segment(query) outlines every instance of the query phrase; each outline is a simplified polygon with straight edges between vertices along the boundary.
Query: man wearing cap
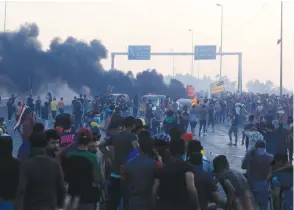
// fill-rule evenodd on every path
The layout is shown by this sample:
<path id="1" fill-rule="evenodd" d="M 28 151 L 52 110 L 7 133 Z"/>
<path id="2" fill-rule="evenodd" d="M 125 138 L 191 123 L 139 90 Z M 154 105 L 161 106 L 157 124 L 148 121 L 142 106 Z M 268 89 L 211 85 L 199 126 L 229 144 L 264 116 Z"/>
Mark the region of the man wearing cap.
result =
<path id="1" fill-rule="evenodd" d="M 267 182 L 267 178 L 270 173 L 271 169 L 271 165 L 270 165 L 273 159 L 272 155 L 266 152 L 266 145 L 265 141 L 261 140 L 258 140 L 255 145 L 255 148 L 249 151 L 248 151 L 243 160 L 242 165 L 242 169 L 248 170 L 247 171 L 247 178 L 248 182 L 256 201 L 257 201 L 260 210 L 267 210 L 268 206 L 268 195 Z"/>

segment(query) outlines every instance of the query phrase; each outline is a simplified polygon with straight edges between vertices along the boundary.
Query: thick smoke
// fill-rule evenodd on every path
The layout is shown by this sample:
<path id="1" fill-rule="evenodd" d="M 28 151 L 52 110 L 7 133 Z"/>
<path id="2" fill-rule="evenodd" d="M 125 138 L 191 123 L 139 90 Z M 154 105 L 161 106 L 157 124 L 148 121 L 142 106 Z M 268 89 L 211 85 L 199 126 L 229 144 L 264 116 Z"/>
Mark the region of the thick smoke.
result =
<path id="1" fill-rule="evenodd" d="M 12 91 L 24 92 L 29 90 L 32 87 L 35 92 L 39 91 L 41 87 L 48 82 L 52 83 L 56 80 L 64 82 L 72 89 L 77 92 L 80 92 L 82 88 L 86 86 L 90 88 L 92 94 L 95 95 L 105 91 L 108 85 L 114 86 L 114 92 L 123 93 L 127 93 L 133 95 L 137 93 L 143 94 L 150 93 L 163 94 L 168 95 L 174 98 L 185 96 L 185 89 L 182 83 L 177 80 L 171 80 L 170 85 L 165 84 L 162 75 L 157 73 L 156 70 L 146 70 L 136 75 L 131 72 L 125 73 L 118 70 L 113 70 L 105 71 L 100 63 L 101 59 L 105 59 L 108 53 L 107 49 L 97 40 L 93 40 L 89 43 L 78 40 L 73 37 L 68 37 L 64 42 L 58 38 L 54 38 L 51 42 L 49 49 L 46 51 L 42 51 L 41 44 L 38 40 L 39 30 L 37 24 L 27 24 L 20 27 L 19 31 L 0 33 L 0 86 L 4 86 Z"/>

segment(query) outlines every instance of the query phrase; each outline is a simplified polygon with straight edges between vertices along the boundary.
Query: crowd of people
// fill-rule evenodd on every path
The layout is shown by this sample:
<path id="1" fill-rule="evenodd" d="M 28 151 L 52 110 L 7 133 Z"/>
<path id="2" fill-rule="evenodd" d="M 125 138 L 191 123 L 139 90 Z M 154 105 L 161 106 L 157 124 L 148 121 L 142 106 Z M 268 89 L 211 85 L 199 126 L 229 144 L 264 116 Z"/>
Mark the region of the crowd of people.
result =
<path id="1" fill-rule="evenodd" d="M 79 210 L 94 210 L 98 209 L 115 210 L 119 209 L 126 210 L 149 209 L 168 210 L 203 210 L 220 208 L 231 210 L 267 210 L 270 205 L 273 210 L 293 210 L 293 168 L 292 164 L 293 148 L 293 99 L 289 97 L 279 98 L 266 95 L 232 95 L 216 100 L 216 98 L 206 99 L 191 107 L 185 106 L 181 109 L 170 100 L 165 107 L 156 106 L 147 100 L 145 116 L 122 116 L 125 104 L 120 97 L 120 103 L 107 102 L 102 104 L 98 96 L 92 102 L 90 111 L 87 96 L 76 97 L 72 103 L 72 113 L 64 113 L 64 104 L 48 94 L 48 112 L 52 117 L 53 127 L 49 130 L 48 117 L 43 118 L 42 109 L 45 105 L 40 108 L 42 122 L 38 122 L 34 116 L 38 116 L 37 99 L 35 104 L 31 98 L 27 100 L 27 107 L 23 114 L 21 124 L 17 127 L 23 140 L 16 157 L 12 157 L 13 139 L 8 133 L 1 118 L 0 155 L 0 209 L 31 210 L 62 208 L 64 202 L 70 203 Z M 247 152 L 242 162 L 241 168 L 247 170 L 245 174 L 230 168 L 228 158 L 224 155 L 218 155 L 211 161 L 207 160 L 205 150 L 199 141 L 201 136 L 207 135 L 210 124 L 214 132 L 214 124 L 231 123 L 229 131 L 229 144 L 232 145 L 232 134 L 235 135 L 235 147 L 238 142 L 238 129 L 245 124 L 241 144 L 246 146 Z M 14 95 L 8 102 L 15 104 Z M 13 116 L 8 109 L 8 121 Z M 220 192 L 220 185 L 224 191 L 225 197 Z M 198 136 L 196 130 L 197 124 L 199 124 Z M 66 195 L 70 195 L 70 199 L 65 199 Z"/>

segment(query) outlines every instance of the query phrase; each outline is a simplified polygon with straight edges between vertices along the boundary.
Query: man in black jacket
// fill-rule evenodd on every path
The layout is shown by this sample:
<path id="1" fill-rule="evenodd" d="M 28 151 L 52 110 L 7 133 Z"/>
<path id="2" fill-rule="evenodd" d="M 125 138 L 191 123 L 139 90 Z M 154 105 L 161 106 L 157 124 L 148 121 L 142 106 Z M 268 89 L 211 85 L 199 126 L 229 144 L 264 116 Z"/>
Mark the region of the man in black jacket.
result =
<path id="1" fill-rule="evenodd" d="M 13 202 L 14 201 L 18 183 L 19 168 L 19 164 L 20 165 L 18 160 L 12 156 L 13 147 L 13 143 L 12 139 L 9 135 L 5 134 L 4 134 L 0 136 L 0 209 L 11 208 L 12 210 Z"/>
<path id="2" fill-rule="evenodd" d="M 44 132 L 32 134 L 30 138 L 31 148 L 31 153 L 28 159 L 24 160 L 21 164 L 19 179 L 19 183 L 15 201 L 14 210 L 55 210 L 57 206 L 61 206 L 64 198 L 65 190 L 62 172 L 59 163 L 51 157 L 47 156 L 46 152 L 46 148 L 47 142 Z"/>

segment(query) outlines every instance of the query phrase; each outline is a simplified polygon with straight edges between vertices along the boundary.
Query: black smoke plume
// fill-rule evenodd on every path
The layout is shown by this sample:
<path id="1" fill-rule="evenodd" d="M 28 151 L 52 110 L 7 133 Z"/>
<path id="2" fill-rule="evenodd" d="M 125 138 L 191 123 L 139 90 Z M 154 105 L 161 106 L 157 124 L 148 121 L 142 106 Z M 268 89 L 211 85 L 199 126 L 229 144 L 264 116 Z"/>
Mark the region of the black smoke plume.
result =
<path id="1" fill-rule="evenodd" d="M 124 73 L 118 70 L 113 70 L 105 71 L 100 63 L 101 59 L 106 59 L 108 52 L 104 45 L 98 40 L 93 40 L 89 43 L 78 40 L 73 37 L 68 37 L 65 41 L 61 41 L 58 37 L 52 40 L 48 50 L 44 51 L 38 38 L 39 32 L 39 27 L 35 24 L 24 24 L 19 30 L 11 32 L 0 32 L 0 85 L 13 91 L 21 92 L 28 91 L 32 87 L 35 93 L 46 83 L 59 80 L 68 84 L 70 88 L 77 92 L 79 92 L 83 86 L 89 87 L 93 96 L 105 91 L 108 85 L 114 86 L 114 92 L 131 94 L 129 95 L 152 93 L 169 95 L 173 98 L 182 97 L 186 95 L 185 89 L 182 83 L 177 80 L 171 80 L 170 85 L 165 84 L 162 75 L 157 73 L 156 70 L 146 70 L 134 76 L 132 72 Z"/>

